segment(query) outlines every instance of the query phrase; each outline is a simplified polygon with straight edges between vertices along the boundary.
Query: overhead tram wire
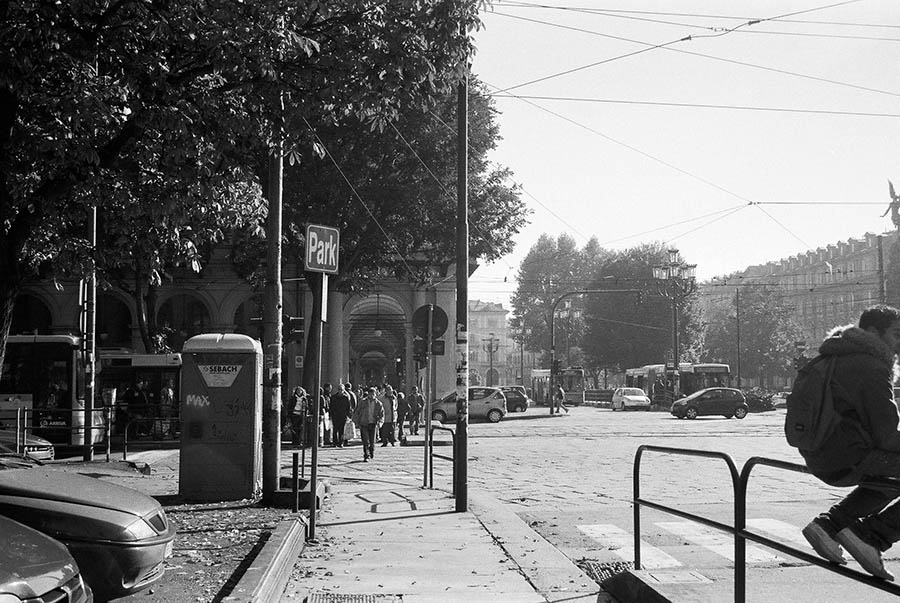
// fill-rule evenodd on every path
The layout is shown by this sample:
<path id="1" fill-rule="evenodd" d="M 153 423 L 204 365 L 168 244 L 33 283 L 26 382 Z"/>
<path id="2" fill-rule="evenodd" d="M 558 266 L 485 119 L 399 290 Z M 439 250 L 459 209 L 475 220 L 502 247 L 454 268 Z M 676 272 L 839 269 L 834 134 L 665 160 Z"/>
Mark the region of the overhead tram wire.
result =
<path id="1" fill-rule="evenodd" d="M 801 109 L 778 107 L 762 107 L 734 105 L 721 105 L 713 104 L 633 100 L 573 97 L 540 96 L 536 95 L 516 95 L 501 93 L 491 93 L 496 98 L 509 98 L 574 102 L 587 102 L 594 103 L 650 106 L 731 110 L 790 113 L 821 115 L 831 115 L 842 116 L 900 118 L 900 113 L 882 113 L 851 111 Z"/>
<path id="2" fill-rule="evenodd" d="M 603 242 L 599 245 L 608 245 L 654 233 L 709 217 L 725 213 L 729 215 L 738 210 L 748 207 L 747 203 L 723 209 L 703 215 L 690 218 L 673 223 L 623 237 Z"/>
<path id="3" fill-rule="evenodd" d="M 640 17 L 633 16 L 634 13 L 641 14 L 658 14 L 662 16 L 671 15 L 671 13 L 652 13 L 645 11 L 622 11 L 598 9 L 580 9 L 523 3 L 517 3 L 501 2 L 497 6 L 511 8 L 531 8 L 554 9 L 606 17 L 623 19 L 635 21 L 705 30 L 715 29 L 714 27 L 681 21 L 672 21 L 658 18 Z M 790 36 L 842 39 L 853 39 L 873 41 L 879 41 L 900 42 L 899 38 L 834 34 L 791 32 L 760 30 L 755 28 L 751 30 L 732 30 L 738 33 L 747 33 Z M 693 18 L 738 20 L 748 22 L 757 20 L 750 17 L 744 17 L 708 15 L 677 14 L 680 16 Z M 792 20 L 781 17 L 760 20 L 762 21 L 777 19 L 779 23 L 818 23 L 813 21 Z"/>
<path id="4" fill-rule="evenodd" d="M 570 7 L 539 4 L 524 2 L 512 2 L 505 0 L 495 0 L 494 5 L 513 8 L 537 8 L 589 14 L 602 14 L 613 13 L 663 16 L 745 21 L 754 19 L 748 16 L 693 13 L 686 13 L 600 8 Z M 778 20 L 783 23 L 821 25 L 866 28 L 900 29 L 900 25 L 873 23 L 846 22 L 782 18 Z"/>
<path id="5" fill-rule="evenodd" d="M 624 142 L 603 133 L 593 128 L 545 107 L 516 95 L 512 96 L 540 110 L 550 114 L 571 124 L 588 131 L 613 143 L 628 149 L 662 165 L 738 199 L 750 205 L 754 204 L 755 202 L 743 196 L 668 162 Z M 490 88 L 498 88 L 486 82 L 485 82 Z"/>
<path id="6" fill-rule="evenodd" d="M 430 168 L 408 141 L 397 128 L 393 122 L 389 122 L 391 127 L 404 144 L 413 154 L 416 159 L 424 168 L 430 176 L 444 193 L 448 200 L 455 201 L 454 197 L 444 184 Z M 469 219 L 469 226 L 474 229 L 484 243 L 485 243 L 498 254 L 499 259 L 505 263 L 511 272 L 514 268 L 505 258 L 494 245 L 482 230 L 478 227 L 477 223 Z M 444 123 L 442 119 L 440 123 Z"/>
<path id="7" fill-rule="evenodd" d="M 320 145 L 342 178 L 348 186 L 355 197 L 384 236 L 390 247 L 392 247 L 402 263 L 406 268 L 411 278 L 416 278 L 416 273 L 407 262 L 394 240 L 386 231 L 350 181 L 325 144 L 318 134 L 304 116 L 303 121 Z"/>
<path id="8" fill-rule="evenodd" d="M 830 79 L 737 60 L 671 47 L 674 42 L 690 41 L 691 36 L 661 45 L 624 37 L 538 20 L 493 11 L 492 14 L 567 30 L 576 31 L 605 38 L 628 42 L 645 46 L 650 50 L 658 49 L 671 52 L 681 53 L 707 59 L 780 74 L 803 79 L 884 95 L 900 97 L 900 93 Z M 544 81 L 586 69 L 601 64 L 631 56 L 636 53 L 629 53 L 593 64 L 586 65 L 543 77 L 539 79 L 498 90 L 498 94 L 540 81 Z"/>

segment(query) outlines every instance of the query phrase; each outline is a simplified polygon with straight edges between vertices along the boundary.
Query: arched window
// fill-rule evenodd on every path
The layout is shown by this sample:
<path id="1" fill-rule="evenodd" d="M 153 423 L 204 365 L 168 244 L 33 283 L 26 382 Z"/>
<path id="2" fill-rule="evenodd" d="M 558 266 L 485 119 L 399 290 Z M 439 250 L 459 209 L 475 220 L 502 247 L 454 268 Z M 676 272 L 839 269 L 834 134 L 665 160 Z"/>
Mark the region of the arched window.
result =
<path id="1" fill-rule="evenodd" d="M 207 331 L 210 323 L 209 313 L 202 301 L 189 294 L 178 294 L 165 301 L 159 309 L 157 321 L 161 331 L 166 334 L 167 344 L 172 350 L 180 351 L 185 341 L 193 336 Z"/>
<path id="2" fill-rule="evenodd" d="M 14 304 L 10 334 L 51 334 L 52 317 L 49 307 L 39 298 L 26 292 L 18 295 Z"/>

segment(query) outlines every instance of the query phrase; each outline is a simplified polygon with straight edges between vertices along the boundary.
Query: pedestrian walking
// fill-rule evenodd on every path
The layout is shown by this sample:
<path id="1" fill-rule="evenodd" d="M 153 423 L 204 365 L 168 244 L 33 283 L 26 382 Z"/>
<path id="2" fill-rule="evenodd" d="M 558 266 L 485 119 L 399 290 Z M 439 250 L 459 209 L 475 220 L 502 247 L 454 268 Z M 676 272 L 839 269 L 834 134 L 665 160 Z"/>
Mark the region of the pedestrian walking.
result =
<path id="1" fill-rule="evenodd" d="M 559 413 L 561 409 L 565 411 L 568 415 L 569 410 L 565 403 L 565 391 L 561 385 L 557 385 L 554 395 L 555 400 L 556 404 L 556 412 Z"/>
<path id="2" fill-rule="evenodd" d="M 352 412 L 351 403 L 351 399 L 347 389 L 347 385 L 343 384 L 336 393 L 331 396 L 329 404 L 329 410 L 332 426 L 332 440 L 335 447 L 341 449 L 344 445 L 344 432 L 346 421 Z"/>
<path id="3" fill-rule="evenodd" d="M 842 547 L 870 574 L 891 581 L 895 578 L 884 566 L 880 554 L 900 539 L 900 504 L 891 502 L 898 498 L 897 490 L 876 489 L 858 485 L 867 478 L 878 476 L 900 477 L 900 429 L 897 406 L 892 385 L 898 372 L 897 355 L 900 351 L 900 310 L 891 306 L 879 305 L 863 310 L 857 326 L 851 324 L 834 329 L 819 347 L 819 355 L 833 361 L 830 384 L 833 406 L 839 420 L 818 450 L 801 452 L 811 473 L 831 486 L 857 486 L 848 496 L 814 519 L 801 531 L 818 554 L 835 563 L 845 563 Z"/>
<path id="4" fill-rule="evenodd" d="M 353 387 L 349 381 L 344 384 L 344 390 L 348 395 L 350 399 L 351 403 L 351 412 L 355 409 L 358 404 L 359 397 Z"/>
<path id="5" fill-rule="evenodd" d="M 364 462 L 374 458 L 374 443 L 376 431 L 384 419 L 384 410 L 381 402 L 376 396 L 376 389 L 372 386 L 366 392 L 353 412 L 352 419 L 359 431 L 363 446 Z"/>
<path id="6" fill-rule="evenodd" d="M 332 445 L 332 424 L 329 412 L 330 399 L 332 391 L 332 385 L 326 382 L 320 390 L 320 396 L 319 417 L 322 434 L 320 438 L 320 443 L 324 446 L 328 446 Z"/>
<path id="7" fill-rule="evenodd" d="M 296 386 L 293 390 L 292 394 L 288 401 L 286 409 L 291 429 L 291 441 L 292 445 L 297 446 L 304 444 L 308 445 L 308 442 L 304 442 L 303 434 L 308 408 L 308 395 L 304 388 L 300 386 Z"/>
<path id="8" fill-rule="evenodd" d="M 393 447 L 396 443 L 395 424 L 397 417 L 397 397 L 391 385 L 385 385 L 384 393 L 379 398 L 383 407 L 384 419 L 381 429 L 381 446 L 385 448 L 389 442 Z"/>
<path id="9" fill-rule="evenodd" d="M 408 397 L 408 401 L 409 409 L 408 413 L 409 425 L 410 434 L 418 435 L 420 422 L 421 414 L 425 406 L 425 401 L 424 397 L 420 392 L 418 387 L 414 386 L 411 393 Z"/>
<path id="10" fill-rule="evenodd" d="M 406 421 L 409 410 L 409 406 L 405 394 L 401 391 L 396 391 L 397 407 L 397 414 L 396 419 L 398 436 L 401 443 L 406 440 L 403 429 L 404 423 Z"/>

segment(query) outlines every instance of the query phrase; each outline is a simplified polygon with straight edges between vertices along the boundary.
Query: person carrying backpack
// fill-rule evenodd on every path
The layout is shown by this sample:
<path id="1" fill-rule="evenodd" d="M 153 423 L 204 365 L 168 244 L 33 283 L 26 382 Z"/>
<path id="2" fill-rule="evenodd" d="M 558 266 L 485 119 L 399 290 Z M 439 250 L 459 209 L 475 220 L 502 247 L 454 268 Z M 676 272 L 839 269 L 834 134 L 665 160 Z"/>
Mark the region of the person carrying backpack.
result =
<path id="1" fill-rule="evenodd" d="M 892 387 L 898 372 L 896 355 L 900 352 L 900 309 L 879 304 L 862 311 L 858 326 L 850 325 L 835 328 L 819 347 L 819 355 L 812 363 L 826 361 L 833 365 L 825 378 L 817 381 L 799 376 L 788 402 L 788 416 L 785 427 L 789 443 L 798 447 L 811 473 L 831 486 L 857 486 L 848 496 L 814 519 L 801 532 L 820 556 L 835 563 L 844 564 L 843 548 L 872 575 L 891 581 L 895 578 L 884 566 L 880 554 L 900 539 L 900 503 L 887 506 L 900 496 L 900 492 L 858 486 L 865 478 L 881 476 L 900 477 L 900 418 Z M 820 405 L 823 416 L 832 410 L 832 418 L 824 421 L 808 441 L 817 442 L 811 450 L 799 445 L 793 431 L 803 432 L 803 426 L 791 419 L 792 405 L 804 397 Z"/>

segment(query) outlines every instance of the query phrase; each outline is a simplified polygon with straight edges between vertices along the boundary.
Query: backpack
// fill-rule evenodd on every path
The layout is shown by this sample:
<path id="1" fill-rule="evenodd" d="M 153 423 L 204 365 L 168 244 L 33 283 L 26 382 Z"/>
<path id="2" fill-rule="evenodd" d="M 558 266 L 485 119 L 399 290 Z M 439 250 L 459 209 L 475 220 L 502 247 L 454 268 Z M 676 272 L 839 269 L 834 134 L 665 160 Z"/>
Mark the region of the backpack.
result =
<path id="1" fill-rule="evenodd" d="M 831 383 L 836 357 L 819 355 L 799 370 L 791 392 L 787 399 L 787 410 L 784 429 L 788 444 L 802 451 L 817 451 L 833 432 L 841 418 L 834 408 Z"/>

